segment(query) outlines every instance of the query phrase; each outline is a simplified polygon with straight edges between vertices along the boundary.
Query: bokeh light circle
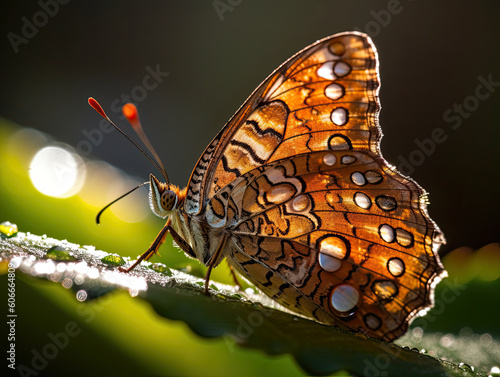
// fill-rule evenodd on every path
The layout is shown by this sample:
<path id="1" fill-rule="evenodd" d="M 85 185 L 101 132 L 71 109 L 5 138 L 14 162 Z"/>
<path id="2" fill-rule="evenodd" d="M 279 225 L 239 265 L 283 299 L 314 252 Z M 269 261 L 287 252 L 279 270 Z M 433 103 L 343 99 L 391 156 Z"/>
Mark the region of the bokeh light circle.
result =
<path id="1" fill-rule="evenodd" d="M 31 162 L 29 174 L 32 182 L 36 189 L 47 196 L 62 198 L 70 197 L 79 191 L 85 178 L 85 165 L 82 159 L 77 155 L 63 148 L 56 146 L 49 146 L 43 148 L 36 153 Z"/>

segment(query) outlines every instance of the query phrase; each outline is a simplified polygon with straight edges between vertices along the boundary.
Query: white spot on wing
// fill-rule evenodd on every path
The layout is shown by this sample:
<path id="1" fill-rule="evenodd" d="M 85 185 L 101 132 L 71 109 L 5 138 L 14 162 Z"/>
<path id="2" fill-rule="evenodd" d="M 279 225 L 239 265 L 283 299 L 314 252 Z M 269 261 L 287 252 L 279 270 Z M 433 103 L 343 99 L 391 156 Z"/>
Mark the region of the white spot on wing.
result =
<path id="1" fill-rule="evenodd" d="M 341 264 L 342 262 L 338 259 L 328 255 L 321 253 L 319 253 L 319 255 L 318 260 L 321 267 L 326 271 L 330 272 L 334 272 L 341 268 Z"/>
<path id="2" fill-rule="evenodd" d="M 336 83 L 332 83 L 325 88 L 325 96 L 333 100 L 337 100 L 341 98 L 344 94 L 344 87 Z"/>
<path id="3" fill-rule="evenodd" d="M 333 72 L 333 66 L 334 62 L 330 61 L 321 65 L 321 66 L 317 71 L 317 75 L 322 78 L 329 80 L 334 80 L 337 78 Z"/>
<path id="4" fill-rule="evenodd" d="M 360 192 L 357 192 L 354 196 L 354 201 L 358 207 L 365 209 L 369 209 L 371 206 L 371 201 L 369 197 L 365 194 Z"/>
<path id="5" fill-rule="evenodd" d="M 361 172 L 355 172 L 351 175 L 351 179 L 353 183 L 359 186 L 362 186 L 366 184 L 366 180 L 364 176 Z"/>
<path id="6" fill-rule="evenodd" d="M 393 242 L 395 238 L 395 234 L 394 230 L 391 226 L 387 224 L 383 224 L 379 229 L 380 236 L 384 241 L 388 243 L 392 243 Z"/>
<path id="7" fill-rule="evenodd" d="M 405 266 L 403 261 L 399 258 L 391 258 L 388 263 L 388 269 L 391 274 L 396 277 L 397 277 L 401 276 L 404 272 L 405 270 Z"/>
<path id="8" fill-rule="evenodd" d="M 325 164 L 329 166 L 333 166 L 336 162 L 336 156 L 334 154 L 328 153 L 330 154 L 326 154 L 323 158 L 323 161 Z"/>
<path id="9" fill-rule="evenodd" d="M 359 300 L 359 292 L 355 288 L 351 286 L 346 284 L 342 284 L 334 288 L 331 298 L 331 303 L 334 309 L 341 312 L 345 312 L 353 309 L 357 304 Z"/>
<path id="10" fill-rule="evenodd" d="M 341 77 L 345 76 L 350 73 L 351 69 L 351 67 L 346 63 L 342 61 L 338 61 L 335 65 L 334 69 L 334 73 L 337 77 Z"/>
<path id="11" fill-rule="evenodd" d="M 347 122 L 347 110 L 341 107 L 337 107 L 339 108 L 334 109 L 331 114 L 331 120 L 334 124 L 338 126 L 342 126 L 346 124 Z"/>

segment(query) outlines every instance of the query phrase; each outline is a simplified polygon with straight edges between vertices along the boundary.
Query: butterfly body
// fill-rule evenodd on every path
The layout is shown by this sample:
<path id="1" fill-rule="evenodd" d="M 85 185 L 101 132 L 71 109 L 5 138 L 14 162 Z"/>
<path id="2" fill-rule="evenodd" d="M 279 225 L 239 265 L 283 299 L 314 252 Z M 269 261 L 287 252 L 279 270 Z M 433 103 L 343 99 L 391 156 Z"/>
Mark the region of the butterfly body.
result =
<path id="1" fill-rule="evenodd" d="M 207 147 L 193 171 L 186 189 L 181 190 L 152 177 L 150 183 L 150 202 L 154 213 L 168 219 L 167 226 L 175 240 L 186 253 L 212 268 L 225 258 L 241 274 L 269 296 L 291 310 L 321 322 L 364 333 L 381 339 L 392 340 L 403 334 L 417 313 L 432 306 L 433 287 L 445 273 L 436 252 L 444 238 L 438 227 L 427 215 L 425 191 L 413 180 L 402 175 L 381 156 L 379 146 L 382 135 L 378 121 L 379 106 L 378 95 L 379 82 L 377 53 L 369 37 L 361 33 L 352 32 L 338 34 L 319 41 L 296 54 L 269 76 L 256 90 Z"/>

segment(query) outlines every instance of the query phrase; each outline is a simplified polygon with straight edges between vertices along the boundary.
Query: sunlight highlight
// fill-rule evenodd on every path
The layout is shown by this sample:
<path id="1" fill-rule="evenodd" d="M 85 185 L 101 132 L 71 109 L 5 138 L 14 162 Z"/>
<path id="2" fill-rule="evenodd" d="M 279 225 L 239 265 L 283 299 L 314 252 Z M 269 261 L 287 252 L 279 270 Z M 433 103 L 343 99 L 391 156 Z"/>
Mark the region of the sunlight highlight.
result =
<path id="1" fill-rule="evenodd" d="M 69 197 L 76 194 L 80 190 L 85 179 L 86 171 L 84 161 L 77 155 L 70 152 L 63 148 L 55 146 L 47 146 L 38 151 L 31 161 L 29 175 L 32 182 L 36 189 L 45 195 L 54 197 L 63 198 Z"/>

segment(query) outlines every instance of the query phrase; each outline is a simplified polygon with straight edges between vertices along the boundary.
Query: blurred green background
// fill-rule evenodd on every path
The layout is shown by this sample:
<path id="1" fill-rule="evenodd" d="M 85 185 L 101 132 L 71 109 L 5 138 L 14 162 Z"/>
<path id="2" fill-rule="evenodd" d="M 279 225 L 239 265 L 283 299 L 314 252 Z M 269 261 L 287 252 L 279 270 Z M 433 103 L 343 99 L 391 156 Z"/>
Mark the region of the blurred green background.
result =
<path id="1" fill-rule="evenodd" d="M 426 331 L 458 334 L 465 328 L 500 339 L 500 326 L 494 321 L 499 305 L 499 182 L 499 114 L 500 50 L 499 2 L 413 1 L 145 1 L 71 2 L 55 7 L 53 2 L 20 2 L 5 0 L 1 5 L 2 54 L 0 76 L 0 221 L 9 220 L 21 229 L 134 257 L 146 249 L 164 223 L 149 213 L 146 189 L 137 191 L 103 215 L 101 226 L 94 225 L 95 214 L 103 205 L 144 180 L 155 169 L 117 132 L 100 129 L 100 118 L 85 102 L 90 95 L 99 100 L 110 116 L 123 126 L 117 109 L 129 99 L 138 105 L 143 125 L 158 150 L 174 183 L 184 186 L 198 157 L 212 138 L 258 84 L 285 59 L 317 39 L 349 29 L 369 32 L 377 46 L 381 62 L 382 150 L 386 159 L 399 167 L 439 126 L 448 137 L 414 165 L 411 174 L 430 194 L 430 215 L 441 227 L 449 241 L 442 250 L 452 283 L 465 289 L 430 321 L 425 321 Z M 72 293 L 54 284 L 18 276 L 18 362 L 31 364 L 33 349 L 40 349 L 48 342 L 48 334 L 60 332 L 70 319 L 83 330 L 40 374 L 45 375 L 79 374 L 84 375 L 301 375 L 290 357 L 267 357 L 256 351 L 240 349 L 228 339 L 204 340 L 191 333 L 184 324 L 160 319 L 146 304 L 121 293 L 87 305 L 84 312 Z M 62 199 L 44 195 L 34 187 L 28 169 L 36 152 L 48 145 L 60 146 L 81 156 L 87 175 L 78 194 Z M 156 260 L 179 268 L 189 261 L 167 241 Z M 478 99 L 476 88 L 485 80 L 494 81 L 486 98 Z M 226 267 L 217 270 L 215 279 L 229 282 Z M 155 81 L 143 81 L 152 70 L 162 72 Z M 30 31 L 25 20 L 44 25 Z M 450 122 L 450 111 L 461 115 Z M 459 104 L 473 110 L 457 110 Z"/>

